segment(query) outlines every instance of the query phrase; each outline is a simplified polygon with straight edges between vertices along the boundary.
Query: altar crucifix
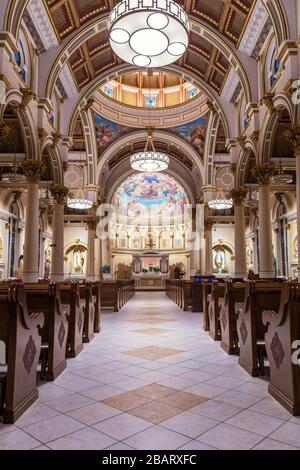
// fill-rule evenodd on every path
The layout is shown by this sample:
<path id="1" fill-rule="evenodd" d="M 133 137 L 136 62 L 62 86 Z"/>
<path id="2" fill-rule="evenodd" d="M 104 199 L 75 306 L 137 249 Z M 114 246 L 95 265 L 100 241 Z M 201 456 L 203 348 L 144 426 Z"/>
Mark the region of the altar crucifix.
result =
<path id="1" fill-rule="evenodd" d="M 153 239 L 152 236 L 151 230 L 148 231 L 149 244 L 149 248 L 151 251 L 154 246 L 154 244 L 155 244 Z"/>

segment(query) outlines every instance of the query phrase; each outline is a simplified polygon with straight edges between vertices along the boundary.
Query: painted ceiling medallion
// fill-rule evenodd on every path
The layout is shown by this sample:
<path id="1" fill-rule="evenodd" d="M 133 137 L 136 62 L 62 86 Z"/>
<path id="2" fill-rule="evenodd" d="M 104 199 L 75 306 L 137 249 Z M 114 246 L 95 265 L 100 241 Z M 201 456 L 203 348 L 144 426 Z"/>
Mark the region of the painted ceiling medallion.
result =
<path id="1" fill-rule="evenodd" d="M 108 27 L 111 46 L 116 55 L 126 62 L 141 67 L 150 67 L 152 68 L 166 66 L 175 62 L 184 54 L 188 46 L 189 38 L 189 29 L 188 18 L 183 8 L 172 0 L 123 0 L 114 7 L 110 14 Z"/>
<path id="2" fill-rule="evenodd" d="M 152 134 L 152 129 L 148 127 L 148 135 L 146 145 L 144 151 L 133 154 L 130 159 L 131 166 L 135 171 L 146 172 L 160 172 L 168 169 L 169 163 L 169 156 L 163 153 L 156 151 L 154 146 Z"/>

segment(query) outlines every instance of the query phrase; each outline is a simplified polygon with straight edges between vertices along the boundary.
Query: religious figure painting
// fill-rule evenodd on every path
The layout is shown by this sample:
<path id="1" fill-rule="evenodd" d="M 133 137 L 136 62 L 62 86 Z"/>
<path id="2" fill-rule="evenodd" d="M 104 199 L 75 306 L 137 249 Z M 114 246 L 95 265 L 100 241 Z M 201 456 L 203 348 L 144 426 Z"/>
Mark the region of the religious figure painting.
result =
<path id="1" fill-rule="evenodd" d="M 182 215 L 184 212 L 184 206 L 189 203 L 188 197 L 185 191 L 177 181 L 172 177 L 166 174 L 158 173 L 148 173 L 146 174 L 135 174 L 125 179 L 114 195 L 113 204 L 116 210 L 123 215 L 131 217 L 138 217 L 151 215 L 153 217 L 161 215 L 159 214 Z"/>
<path id="2" fill-rule="evenodd" d="M 202 158 L 204 154 L 205 139 L 208 117 L 208 113 L 206 115 L 196 120 L 189 123 L 174 127 L 169 129 L 172 132 L 178 135 L 183 138 L 191 144 L 199 154 Z"/>
<path id="3" fill-rule="evenodd" d="M 107 146 L 123 135 L 135 130 L 134 128 L 126 127 L 114 122 L 107 119 L 95 112 L 94 115 L 94 120 L 95 126 L 98 156 L 99 157 Z"/>

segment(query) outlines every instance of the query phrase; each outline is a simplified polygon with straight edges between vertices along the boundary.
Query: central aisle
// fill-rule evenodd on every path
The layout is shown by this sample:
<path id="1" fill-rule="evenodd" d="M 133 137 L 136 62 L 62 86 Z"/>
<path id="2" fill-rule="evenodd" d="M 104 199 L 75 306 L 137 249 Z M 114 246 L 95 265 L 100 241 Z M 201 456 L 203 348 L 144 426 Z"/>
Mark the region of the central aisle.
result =
<path id="1" fill-rule="evenodd" d="M 202 318 L 200 314 L 181 311 L 163 292 L 139 292 L 119 313 L 104 312 L 102 316 L 102 331 L 91 344 L 85 346 L 78 358 L 68 360 L 67 370 L 53 383 L 45 383 L 39 387 L 40 399 L 14 426 L 0 424 L 0 449 L 22 449 L 41 448 L 62 449 L 192 449 L 282 449 L 300 445 L 299 419 L 291 419 L 290 415 L 267 394 L 267 381 L 252 378 L 237 365 L 238 359 L 226 355 L 221 349 L 219 343 L 213 341 L 202 329 Z"/>

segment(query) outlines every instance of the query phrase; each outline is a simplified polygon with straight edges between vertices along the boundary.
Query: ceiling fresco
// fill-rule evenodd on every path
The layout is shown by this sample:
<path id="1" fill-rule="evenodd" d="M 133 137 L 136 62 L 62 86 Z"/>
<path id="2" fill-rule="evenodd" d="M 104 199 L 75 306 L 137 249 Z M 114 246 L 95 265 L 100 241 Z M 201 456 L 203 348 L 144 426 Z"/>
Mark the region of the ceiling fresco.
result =
<path id="1" fill-rule="evenodd" d="M 140 174 L 135 174 L 125 179 L 114 194 L 113 205 L 120 214 L 131 217 L 140 217 L 151 216 L 151 218 L 164 214 L 182 215 L 184 211 L 184 206 L 190 202 L 186 192 L 178 182 L 171 176 L 165 173 L 142 173 Z"/>

